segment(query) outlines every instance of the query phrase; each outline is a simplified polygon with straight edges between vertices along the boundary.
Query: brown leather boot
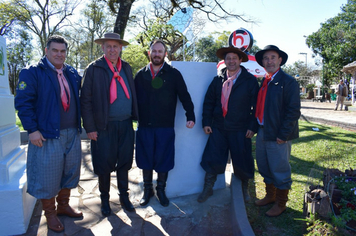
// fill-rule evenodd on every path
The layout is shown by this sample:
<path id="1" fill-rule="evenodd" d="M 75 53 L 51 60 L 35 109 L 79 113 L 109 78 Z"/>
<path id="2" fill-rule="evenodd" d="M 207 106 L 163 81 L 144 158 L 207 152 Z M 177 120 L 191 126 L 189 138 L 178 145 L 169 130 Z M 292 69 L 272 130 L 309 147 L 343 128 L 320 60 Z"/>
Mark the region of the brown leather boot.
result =
<path id="1" fill-rule="evenodd" d="M 65 215 L 74 218 L 78 218 L 83 216 L 82 212 L 76 210 L 70 207 L 69 204 L 70 193 L 70 189 L 66 188 L 62 189 L 61 189 L 56 199 L 58 204 L 57 207 L 57 215 Z"/>
<path id="2" fill-rule="evenodd" d="M 271 217 L 275 217 L 278 216 L 286 210 L 286 204 L 288 200 L 288 197 L 289 189 L 277 189 L 276 192 L 276 202 L 270 210 L 266 212 L 266 215 Z"/>
<path id="3" fill-rule="evenodd" d="M 42 207 L 45 213 L 46 221 L 47 219 L 47 224 L 48 228 L 56 232 L 61 232 L 64 230 L 64 226 L 63 225 L 60 221 L 57 216 L 57 213 L 55 209 L 55 199 L 54 197 L 50 199 L 41 199 Z"/>
<path id="4" fill-rule="evenodd" d="M 276 196 L 276 187 L 272 184 L 266 184 L 265 190 L 266 188 L 266 194 L 264 198 L 259 200 L 255 201 L 255 205 L 260 206 L 262 206 L 275 202 Z"/>

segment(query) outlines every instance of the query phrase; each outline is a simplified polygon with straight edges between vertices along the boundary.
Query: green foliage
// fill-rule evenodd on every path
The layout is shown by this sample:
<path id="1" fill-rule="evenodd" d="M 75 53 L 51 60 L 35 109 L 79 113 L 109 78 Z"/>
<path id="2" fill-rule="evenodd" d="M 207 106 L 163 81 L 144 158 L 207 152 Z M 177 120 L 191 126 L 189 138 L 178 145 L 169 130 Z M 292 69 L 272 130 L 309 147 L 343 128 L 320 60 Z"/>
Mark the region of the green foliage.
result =
<path id="1" fill-rule="evenodd" d="M 32 38 L 31 35 L 22 28 L 16 26 L 16 31 L 9 32 L 8 38 L 7 48 L 6 46 L 7 54 L 8 78 L 9 80 L 10 90 L 15 96 L 16 92 L 16 87 L 18 82 L 20 70 L 29 64 L 32 58 L 32 52 L 33 48 L 31 42 Z"/>
<path id="2" fill-rule="evenodd" d="M 130 44 L 124 49 L 122 55 L 122 59 L 129 63 L 132 68 L 133 74 L 134 75 L 143 67 L 147 65 L 149 61 L 145 54 L 146 50 L 139 45 Z"/>
<path id="3" fill-rule="evenodd" d="M 356 17 L 356 0 L 349 0 L 347 4 L 341 7 L 342 12 L 337 15 L 336 17 L 328 19 L 325 23 L 322 23 L 320 29 L 307 37 L 306 43 L 313 51 L 316 55 L 320 55 L 323 59 L 324 71 L 324 80 L 330 80 L 332 81 L 341 76 L 341 71 L 342 67 L 351 62 L 356 60 L 356 23 L 355 25 Z M 332 82 L 328 82 L 329 85 Z"/>
<path id="4" fill-rule="evenodd" d="M 196 48 L 197 61 L 208 62 L 218 62 L 222 59 L 220 59 L 216 56 L 216 52 L 219 48 L 228 46 L 228 40 L 230 33 L 231 32 L 225 31 L 223 32 L 214 32 L 206 37 L 200 38 L 197 42 L 195 46 Z"/>
<path id="5" fill-rule="evenodd" d="M 11 31 L 11 28 L 14 23 L 16 19 L 16 18 L 13 13 L 16 7 L 8 2 L 1 2 L 0 5 L 0 35 L 4 35 L 8 32 Z"/>
<path id="6" fill-rule="evenodd" d="M 220 43 L 216 43 L 214 40 L 213 36 L 209 35 L 209 36 L 199 39 L 195 46 L 196 46 L 196 49 L 197 61 L 206 62 L 217 62 L 221 60 L 216 56 L 216 52 L 222 45 L 220 41 Z"/>

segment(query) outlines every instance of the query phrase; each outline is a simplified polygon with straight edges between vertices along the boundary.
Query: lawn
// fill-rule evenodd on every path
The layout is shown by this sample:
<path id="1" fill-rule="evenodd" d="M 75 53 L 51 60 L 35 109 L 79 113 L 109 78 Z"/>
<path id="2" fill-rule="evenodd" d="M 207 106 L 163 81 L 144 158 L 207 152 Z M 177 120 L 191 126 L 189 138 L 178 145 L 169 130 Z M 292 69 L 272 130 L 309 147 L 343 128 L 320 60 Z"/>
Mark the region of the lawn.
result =
<path id="1" fill-rule="evenodd" d="M 343 171 L 350 168 L 356 169 L 356 132 L 349 131 L 334 127 L 301 121 L 299 122 L 300 133 L 300 138 L 293 141 L 290 163 L 292 168 L 292 189 L 289 194 L 289 200 L 287 204 L 287 209 L 281 216 L 273 218 L 265 216 L 265 213 L 272 205 L 261 207 L 254 206 L 253 202 L 246 204 L 247 214 L 251 225 L 254 231 L 257 236 L 263 235 L 270 236 L 276 235 L 280 236 L 284 235 L 288 236 L 299 235 L 356 235 L 356 232 L 351 234 L 343 229 L 330 227 L 330 223 L 325 225 L 326 221 L 313 221 L 309 218 L 303 217 L 303 200 L 307 187 L 312 183 L 318 183 L 322 184 L 322 171 L 326 168 L 337 168 Z M 259 174 L 256 165 L 255 180 L 253 185 L 252 182 L 249 190 L 251 195 L 259 199 L 264 197 L 265 192 L 263 180 Z M 314 229 L 322 227 L 325 234 Z M 313 128 L 318 128 L 320 131 L 314 131 Z"/>

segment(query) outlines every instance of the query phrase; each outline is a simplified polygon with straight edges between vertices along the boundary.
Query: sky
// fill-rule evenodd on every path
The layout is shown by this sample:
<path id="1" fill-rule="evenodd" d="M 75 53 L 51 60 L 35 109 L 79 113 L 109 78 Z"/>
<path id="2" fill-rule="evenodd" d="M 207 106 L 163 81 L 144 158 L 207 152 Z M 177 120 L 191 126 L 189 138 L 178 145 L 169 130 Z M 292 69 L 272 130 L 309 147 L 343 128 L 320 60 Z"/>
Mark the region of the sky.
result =
<path id="1" fill-rule="evenodd" d="M 205 26 L 205 33 L 216 31 L 220 32 L 224 30 L 232 32 L 241 27 L 250 31 L 256 41 L 256 45 L 263 49 L 267 45 L 271 44 L 275 45 L 288 54 L 288 59 L 287 64 L 292 64 L 296 61 L 306 62 L 306 55 L 298 53 L 307 53 L 307 65 L 316 67 L 312 56 L 312 52 L 305 43 L 306 38 L 302 36 L 307 36 L 318 30 L 325 21 L 336 16 L 341 11 L 340 7 L 346 4 L 348 0 L 255 0 L 226 0 L 222 5 L 227 9 L 235 13 L 244 15 L 247 19 L 252 18 L 256 23 L 254 24 L 236 20 L 223 24 L 216 24 L 210 23 Z"/>

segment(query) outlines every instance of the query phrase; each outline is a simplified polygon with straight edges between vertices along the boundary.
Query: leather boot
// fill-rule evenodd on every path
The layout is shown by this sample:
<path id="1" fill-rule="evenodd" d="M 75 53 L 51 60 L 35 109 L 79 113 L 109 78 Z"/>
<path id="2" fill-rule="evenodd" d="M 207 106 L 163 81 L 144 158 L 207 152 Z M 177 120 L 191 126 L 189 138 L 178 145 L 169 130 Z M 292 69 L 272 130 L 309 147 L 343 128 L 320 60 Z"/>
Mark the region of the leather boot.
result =
<path id="1" fill-rule="evenodd" d="M 102 215 L 106 217 L 110 215 L 111 214 L 111 210 L 109 201 L 110 195 L 109 196 L 110 186 L 110 181 L 111 177 L 110 174 L 106 174 L 102 175 L 99 175 L 98 177 L 99 187 L 101 202 L 101 209 Z"/>
<path id="2" fill-rule="evenodd" d="M 122 207 L 123 208 L 127 211 L 131 212 L 135 210 L 132 204 L 129 199 L 128 188 L 128 171 L 126 170 L 117 170 L 117 179 L 119 192 L 120 198 L 120 203 Z"/>
<path id="3" fill-rule="evenodd" d="M 276 192 L 276 201 L 272 208 L 268 211 L 266 213 L 267 216 L 274 217 L 278 216 L 286 210 L 286 204 L 288 200 L 288 197 L 289 189 L 277 189 Z"/>
<path id="4" fill-rule="evenodd" d="M 166 196 L 165 191 L 166 183 L 168 176 L 168 172 L 160 172 L 162 173 L 158 173 L 157 183 L 156 190 L 157 197 L 159 201 L 162 206 L 167 207 L 169 204 L 169 200 Z"/>
<path id="5" fill-rule="evenodd" d="M 47 219 L 47 224 L 48 228 L 56 232 L 62 232 L 64 229 L 64 227 L 60 220 L 59 220 L 57 216 L 57 212 L 55 208 L 55 197 L 54 197 L 50 199 L 41 199 L 42 207 L 45 213 L 46 221 Z"/>
<path id="6" fill-rule="evenodd" d="M 202 192 L 198 197 L 197 201 L 200 203 L 205 202 L 209 197 L 213 195 L 213 187 L 215 182 L 217 178 L 217 175 L 215 174 L 210 173 L 206 172 L 205 177 L 204 188 Z"/>
<path id="7" fill-rule="evenodd" d="M 264 206 L 271 203 L 275 202 L 276 198 L 276 187 L 272 184 L 266 184 L 265 190 L 266 188 L 266 194 L 264 198 L 259 200 L 255 201 L 255 205 L 258 206 Z"/>
<path id="8" fill-rule="evenodd" d="M 84 217 L 83 216 L 82 212 L 76 210 L 71 207 L 70 207 L 69 203 L 70 193 L 71 190 L 67 188 L 64 188 L 59 192 L 57 197 L 56 199 L 58 204 L 57 205 L 57 215 L 64 215 L 75 218 L 82 217 Z"/>
<path id="9" fill-rule="evenodd" d="M 250 197 L 248 189 L 248 181 L 250 180 L 246 179 L 241 179 L 242 185 L 242 189 L 244 200 L 247 204 L 249 202 L 251 198 Z"/>
<path id="10" fill-rule="evenodd" d="M 151 197 L 154 195 L 153 188 L 152 180 L 153 172 L 152 170 L 142 170 L 143 174 L 144 188 L 144 194 L 140 202 L 140 205 L 143 206 L 147 205 L 149 202 Z"/>

